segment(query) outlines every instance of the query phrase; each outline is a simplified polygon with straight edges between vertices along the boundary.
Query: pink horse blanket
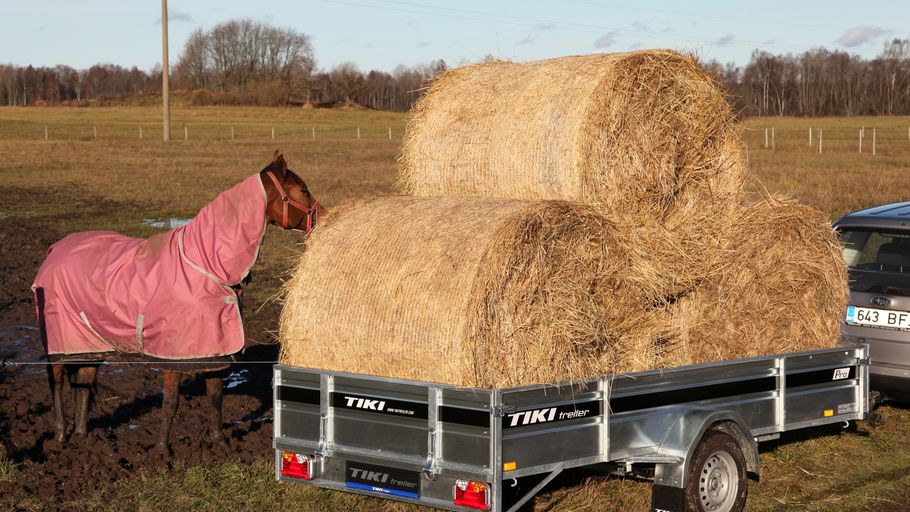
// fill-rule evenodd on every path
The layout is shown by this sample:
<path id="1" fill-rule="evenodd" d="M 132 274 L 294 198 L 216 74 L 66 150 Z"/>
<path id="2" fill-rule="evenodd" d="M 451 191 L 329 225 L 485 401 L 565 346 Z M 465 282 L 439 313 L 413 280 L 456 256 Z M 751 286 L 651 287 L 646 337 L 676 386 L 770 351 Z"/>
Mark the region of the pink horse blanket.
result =
<path id="1" fill-rule="evenodd" d="M 203 208 L 189 224 L 152 237 L 146 240 L 127 237 L 111 231 L 96 231 L 71 234 L 51 246 L 33 284 L 39 317 L 49 354 L 72 354 L 114 352 L 141 353 L 164 359 L 188 359 L 232 354 L 244 348 L 244 335 L 237 297 L 231 286 L 241 282 L 257 258 L 266 225 L 266 194 L 257 173 L 217 196 L 215 200 Z"/>

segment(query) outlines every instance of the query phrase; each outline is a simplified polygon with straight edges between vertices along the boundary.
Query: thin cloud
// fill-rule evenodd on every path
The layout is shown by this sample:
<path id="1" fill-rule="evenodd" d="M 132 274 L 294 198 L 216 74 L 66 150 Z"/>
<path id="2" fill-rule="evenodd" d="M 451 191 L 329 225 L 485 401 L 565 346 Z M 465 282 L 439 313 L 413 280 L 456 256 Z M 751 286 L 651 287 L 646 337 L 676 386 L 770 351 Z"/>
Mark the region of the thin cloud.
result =
<path id="1" fill-rule="evenodd" d="M 547 24 L 538 24 L 533 27 L 536 30 L 543 31 L 552 30 L 556 28 L 555 24 L 549 23 Z"/>
<path id="2" fill-rule="evenodd" d="M 183 12 L 177 10 L 169 9 L 168 12 L 168 22 L 179 22 L 194 23 L 194 20 L 191 14 Z M 160 15 L 155 22 L 156 25 L 160 25 L 162 19 Z"/>
<path id="3" fill-rule="evenodd" d="M 721 37 L 715 41 L 716 45 L 721 47 L 730 45 L 734 40 L 734 34 L 728 34 Z"/>
<path id="4" fill-rule="evenodd" d="M 602 49 L 612 47 L 616 42 L 616 31 L 612 31 L 601 36 L 594 41 L 594 47 L 598 49 Z"/>
<path id="5" fill-rule="evenodd" d="M 863 25 L 857 25 L 846 32 L 835 41 L 847 47 L 856 47 L 877 38 L 890 32 L 880 27 Z"/>
<path id="6" fill-rule="evenodd" d="M 535 40 L 534 36 L 532 34 L 528 34 L 526 37 L 516 43 L 516 46 L 520 46 L 532 44 Z"/>
<path id="7" fill-rule="evenodd" d="M 424 48 L 429 46 L 431 44 L 427 41 L 422 41 L 417 43 L 417 48 Z"/>
<path id="8" fill-rule="evenodd" d="M 640 21 L 637 20 L 632 23 L 631 27 L 637 30 L 645 31 L 649 31 L 649 27 L 645 24 Z"/>

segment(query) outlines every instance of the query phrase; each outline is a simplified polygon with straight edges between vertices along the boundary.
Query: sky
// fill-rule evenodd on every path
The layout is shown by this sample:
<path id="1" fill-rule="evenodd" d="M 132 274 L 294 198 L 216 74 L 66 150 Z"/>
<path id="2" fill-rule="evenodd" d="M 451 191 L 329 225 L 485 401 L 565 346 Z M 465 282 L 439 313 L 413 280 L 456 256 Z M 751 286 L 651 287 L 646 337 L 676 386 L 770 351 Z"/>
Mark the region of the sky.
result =
<path id="1" fill-rule="evenodd" d="M 560 56 L 651 48 L 670 48 L 695 52 L 704 59 L 745 65 L 756 48 L 776 54 L 799 53 L 815 47 L 843 50 L 869 59 L 881 53 L 884 43 L 894 38 L 910 38 L 910 8 L 906 0 L 869 2 L 773 0 L 758 2 L 717 1 L 601 0 L 263 0 L 242 2 L 231 0 L 168 0 L 170 63 L 176 62 L 192 29 L 208 29 L 230 19 L 246 18 L 296 30 L 310 36 L 318 68 L 327 70 L 344 62 L 353 62 L 359 69 L 391 71 L 398 65 L 415 66 L 442 59 L 450 66 L 478 61 L 487 56 L 523 61 Z M 65 64 L 81 70 L 99 62 L 150 70 L 161 62 L 161 0 L 0 0 L 0 63 L 42 66 Z"/>

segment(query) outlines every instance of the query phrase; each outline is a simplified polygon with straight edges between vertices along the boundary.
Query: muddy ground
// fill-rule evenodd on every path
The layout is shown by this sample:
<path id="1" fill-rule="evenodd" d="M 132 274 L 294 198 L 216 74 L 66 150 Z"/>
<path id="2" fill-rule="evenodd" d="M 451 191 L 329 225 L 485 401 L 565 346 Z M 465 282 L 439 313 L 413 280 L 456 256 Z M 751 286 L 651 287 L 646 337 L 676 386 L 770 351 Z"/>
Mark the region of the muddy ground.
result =
<path id="1" fill-rule="evenodd" d="M 110 483 L 147 471 L 155 471 L 169 466 L 150 452 L 160 428 L 161 372 L 144 365 L 102 365 L 98 377 L 98 388 L 86 436 L 72 436 L 64 447 L 53 440 L 51 404 L 45 365 L 28 363 L 43 361 L 44 354 L 38 334 L 30 286 L 48 246 L 66 234 L 57 228 L 59 214 L 45 215 L 39 212 L 0 220 L 0 400 L 0 462 L 5 458 L 17 464 L 18 473 L 11 481 L 0 481 L 0 495 L 24 508 L 33 509 L 37 499 L 44 504 L 41 508 L 57 509 Z M 200 376 L 186 375 L 181 386 L 181 401 L 172 431 L 173 458 L 191 465 L 216 460 L 251 461 L 269 455 L 272 431 L 270 364 L 239 363 L 225 372 L 224 429 L 229 441 L 228 447 L 211 447 L 206 440 L 206 402 L 204 381 Z M 55 190 L 55 201 L 74 201 L 70 208 L 87 218 L 117 215 L 129 210 L 129 206 Z M 0 187 L 0 213 L 21 210 L 24 205 L 46 205 L 48 191 Z M 263 332 L 274 327 L 278 307 L 268 305 L 250 314 L 248 307 L 245 323 L 247 332 Z M 274 346 L 252 347 L 239 357 L 244 361 L 272 361 L 278 353 Z M 72 404 L 69 389 L 65 389 L 65 402 Z"/>

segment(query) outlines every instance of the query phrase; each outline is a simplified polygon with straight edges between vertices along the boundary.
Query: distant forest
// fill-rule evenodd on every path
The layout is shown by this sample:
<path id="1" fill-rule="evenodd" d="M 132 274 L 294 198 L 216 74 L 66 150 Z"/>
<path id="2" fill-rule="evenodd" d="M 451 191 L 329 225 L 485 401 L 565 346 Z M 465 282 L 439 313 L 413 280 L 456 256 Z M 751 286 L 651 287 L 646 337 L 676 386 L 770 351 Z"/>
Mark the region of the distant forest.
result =
<path id="1" fill-rule="evenodd" d="M 326 107 L 357 105 L 378 110 L 407 111 L 422 93 L 422 83 L 448 68 L 442 60 L 415 67 L 398 66 L 392 73 L 373 70 L 365 73 L 349 62 L 328 70 L 318 69 L 309 37 L 293 29 L 276 27 L 251 20 L 231 20 L 206 31 L 198 28 L 190 35 L 171 71 L 172 94 L 187 96 L 191 105 L 307 105 Z M 701 65 L 725 85 L 731 104 L 740 116 L 809 116 L 910 115 L 910 39 L 895 39 L 887 43 L 878 57 L 867 59 L 841 51 L 818 48 L 799 54 L 775 55 L 756 49 L 745 67 L 704 60 Z M 116 103 L 140 96 L 161 94 L 161 68 L 146 71 L 109 64 L 98 64 L 82 71 L 66 66 L 44 67 L 0 65 L 0 105 L 16 106 L 52 104 L 85 105 Z"/>

